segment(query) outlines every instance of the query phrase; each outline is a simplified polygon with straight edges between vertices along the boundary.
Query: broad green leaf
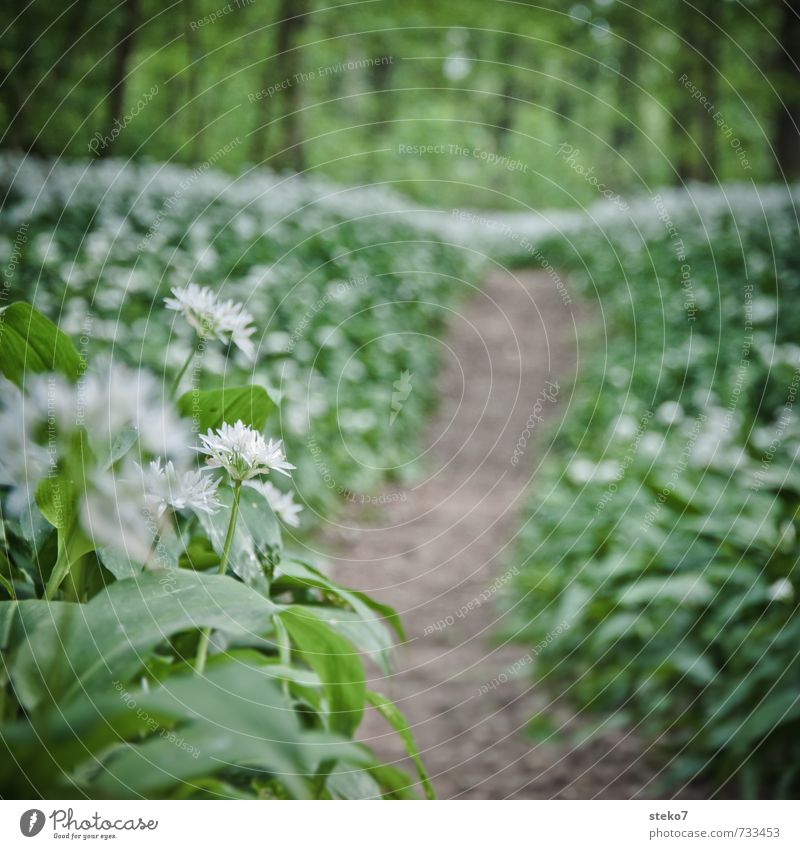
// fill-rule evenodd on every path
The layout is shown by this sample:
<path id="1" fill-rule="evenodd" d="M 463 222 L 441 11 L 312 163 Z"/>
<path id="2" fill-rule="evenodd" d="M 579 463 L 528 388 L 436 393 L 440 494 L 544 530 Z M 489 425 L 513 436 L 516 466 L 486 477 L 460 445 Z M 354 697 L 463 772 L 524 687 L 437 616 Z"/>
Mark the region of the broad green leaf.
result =
<path id="1" fill-rule="evenodd" d="M 305 776 L 313 769 L 316 752 L 304 741 L 296 715 L 285 702 L 276 682 L 264 677 L 260 668 L 229 662 L 209 669 L 204 676 L 177 676 L 147 692 L 138 691 L 132 696 L 135 707 L 158 720 L 164 717 L 172 719 L 165 733 L 152 735 L 142 743 L 119 748 L 104 760 L 95 778 L 87 782 L 90 793 L 117 798 L 139 795 L 152 796 L 200 776 L 217 773 L 234 765 L 271 772 L 284 782 L 296 798 L 308 795 Z"/>
<path id="2" fill-rule="evenodd" d="M 308 610 L 304 608 L 290 607 L 281 611 L 277 616 L 286 628 L 294 644 L 304 659 L 319 676 L 328 702 L 328 724 L 330 729 L 348 735 L 352 734 L 360 723 L 365 706 L 366 690 L 363 666 L 359 657 L 351 643 L 342 637 Z"/>
<path id="3" fill-rule="evenodd" d="M 80 355 L 69 338 L 53 322 L 24 302 L 16 302 L 0 310 L 0 369 L 7 378 L 22 387 L 25 375 L 50 371 L 59 371 L 74 381 L 79 377 L 83 364 Z"/>
<path id="4" fill-rule="evenodd" d="M 72 608 L 73 604 L 66 602 L 49 602 L 37 599 L 29 599 L 22 601 L 6 601 L 0 602 L 0 650 L 9 653 L 24 641 L 30 638 L 40 624 L 57 619 L 66 611 Z"/>
<path id="5" fill-rule="evenodd" d="M 426 796 L 430 800 L 434 800 L 436 796 L 408 725 L 403 715 L 391 701 L 379 693 L 367 691 L 367 700 L 397 733 L 403 743 L 407 753 L 414 763 L 418 775 Z"/>
<path id="6" fill-rule="evenodd" d="M 77 497 L 77 488 L 73 481 L 68 479 L 63 475 L 43 478 L 36 488 L 35 499 L 39 510 L 49 523 L 60 530 L 66 529 L 75 519 L 75 504 Z"/>
<path id="7" fill-rule="evenodd" d="M 191 390 L 183 394 L 177 401 L 178 410 L 184 418 L 191 419 L 200 432 L 218 428 L 225 422 L 232 424 L 239 420 L 259 431 L 263 430 L 267 420 L 275 405 L 265 389 L 257 385 L 225 386 L 218 389 L 206 390 Z"/>
<path id="8" fill-rule="evenodd" d="M 142 564 L 136 563 L 112 546 L 106 546 L 97 550 L 97 556 L 102 564 L 117 580 L 121 580 L 134 577 L 142 571 Z"/>
<path id="9" fill-rule="evenodd" d="M 326 780 L 326 788 L 331 797 L 335 799 L 380 799 L 382 795 L 378 782 L 366 771 L 340 765 L 333 770 Z"/>
<path id="10" fill-rule="evenodd" d="M 328 736 L 303 732 L 295 713 L 286 702 L 275 679 L 264 678 L 262 666 L 239 661 L 228 660 L 210 665 L 204 675 L 179 674 L 146 689 L 113 682 L 94 694 L 77 693 L 73 699 L 60 702 L 57 708 L 35 712 L 32 720 L 5 727 L 3 740 L 15 753 L 18 763 L 9 758 L 0 763 L 0 791 L 4 797 L 21 783 L 20 772 L 40 790 L 50 788 L 50 796 L 83 792 L 93 797 L 167 796 L 189 783 L 239 766 L 276 775 L 296 798 L 308 795 L 309 785 L 305 777 L 314 772 L 321 757 L 336 757 L 357 765 L 367 761 L 360 748 Z"/>
<path id="11" fill-rule="evenodd" d="M 226 576 L 206 575 L 185 570 L 158 570 L 145 573 L 136 578 L 117 581 L 86 604 L 52 605 L 52 616 L 41 622 L 20 647 L 10 666 L 10 674 L 17 696 L 28 709 L 48 700 L 60 700 L 83 690 L 92 691 L 116 680 L 126 681 L 141 667 L 149 651 L 173 635 L 186 630 L 210 627 L 234 634 L 260 634 L 267 630 L 276 605 L 238 580 Z"/>
<path id="12" fill-rule="evenodd" d="M 391 674 L 393 644 L 389 631 L 380 621 L 373 618 L 363 619 L 361 615 L 344 608 L 319 605 L 296 605 L 297 609 L 305 610 L 324 621 L 334 630 L 355 646 L 363 654 L 375 663 L 387 675 Z"/>
<path id="13" fill-rule="evenodd" d="M 350 604 L 355 611 L 365 620 L 375 620 L 370 611 L 387 620 L 401 641 L 406 639 L 400 616 L 391 606 L 378 602 L 362 592 L 343 587 L 330 579 L 317 569 L 305 562 L 293 559 L 285 559 L 281 561 L 275 583 L 281 585 L 282 577 L 287 576 L 296 580 L 299 585 L 315 587 L 327 590 L 337 595 Z"/>

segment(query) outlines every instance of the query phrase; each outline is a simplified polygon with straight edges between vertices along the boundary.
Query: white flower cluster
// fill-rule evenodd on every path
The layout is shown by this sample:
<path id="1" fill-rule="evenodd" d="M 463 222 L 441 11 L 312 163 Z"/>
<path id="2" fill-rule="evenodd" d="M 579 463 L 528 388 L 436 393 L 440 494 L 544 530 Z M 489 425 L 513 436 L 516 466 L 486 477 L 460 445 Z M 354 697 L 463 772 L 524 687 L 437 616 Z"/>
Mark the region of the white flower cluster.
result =
<path id="1" fill-rule="evenodd" d="M 195 467 L 196 459 L 190 447 L 194 438 L 187 424 L 161 398 L 161 387 L 154 375 L 103 359 L 73 384 L 60 374 L 33 375 L 26 380 L 25 393 L 4 379 L 0 383 L 0 484 L 9 488 L 4 507 L 9 515 L 20 516 L 28 510 L 41 479 L 57 471 L 59 462 L 70 449 L 73 433 L 80 429 L 85 433 L 89 450 L 81 455 L 84 476 L 78 509 L 80 525 L 98 547 L 111 546 L 136 562 L 146 560 L 155 535 L 163 530 L 166 510 L 212 513 L 221 506 L 215 495 L 219 482 Z"/>
<path id="2" fill-rule="evenodd" d="M 173 297 L 164 299 L 168 309 L 181 313 L 189 324 L 200 337 L 213 337 L 226 344 L 232 342 L 247 356 L 252 359 L 255 355 L 255 348 L 250 338 L 255 331 L 252 316 L 243 307 L 232 300 L 220 301 L 215 293 L 209 288 L 192 283 L 184 288 L 172 288 Z"/>
<path id="3" fill-rule="evenodd" d="M 116 441 L 126 428 L 133 428 L 144 451 L 154 455 L 187 454 L 187 446 L 192 438 L 189 426 L 172 408 L 164 403 L 162 386 L 151 372 L 134 369 L 108 359 L 101 359 L 74 384 L 59 374 L 37 375 L 26 380 L 26 396 L 40 422 L 49 422 L 49 428 L 60 441 L 79 426 L 86 430 L 91 448 L 98 457 L 105 457 L 112 451 Z"/>
<path id="4" fill-rule="evenodd" d="M 303 508 L 294 501 L 292 493 L 282 491 L 269 481 L 251 479 L 244 484 L 259 492 L 267 501 L 274 513 L 286 524 L 293 527 L 299 527 L 299 514 Z"/>
<path id="5" fill-rule="evenodd" d="M 197 469 L 178 471 L 171 460 L 162 466 L 161 458 L 151 461 L 147 468 L 143 470 L 144 488 L 149 508 L 156 516 L 161 517 L 169 507 L 175 510 L 189 510 L 212 514 L 221 506 L 216 494 L 220 482 Z"/>
<path id="6" fill-rule="evenodd" d="M 215 431 L 209 429 L 208 434 L 199 436 L 203 446 L 199 450 L 206 455 L 206 462 L 210 468 L 225 469 L 233 481 L 245 481 L 266 474 L 272 470 L 288 475 L 288 470 L 296 468 L 287 462 L 282 447 L 282 440 L 267 440 L 258 432 L 238 420 L 233 426 L 225 423 Z"/>

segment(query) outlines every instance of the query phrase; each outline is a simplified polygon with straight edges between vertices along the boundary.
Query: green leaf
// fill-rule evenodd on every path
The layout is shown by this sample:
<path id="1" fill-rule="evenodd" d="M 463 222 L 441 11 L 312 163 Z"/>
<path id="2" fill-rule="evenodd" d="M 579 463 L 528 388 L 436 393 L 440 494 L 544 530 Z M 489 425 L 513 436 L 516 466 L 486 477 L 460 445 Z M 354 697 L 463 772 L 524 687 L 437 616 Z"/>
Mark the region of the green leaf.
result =
<path id="1" fill-rule="evenodd" d="M 261 563 L 257 555 L 269 553 L 271 548 L 280 548 L 281 536 L 277 519 L 264 496 L 250 487 L 242 486 L 239 501 L 239 513 L 228 563 L 233 572 L 247 583 L 265 588 L 266 584 Z M 233 488 L 223 485 L 216 493 L 223 508 L 213 514 L 198 513 L 198 518 L 217 556 L 222 557 L 233 500 Z"/>
<path id="2" fill-rule="evenodd" d="M 393 643 L 388 629 L 378 620 L 371 617 L 365 620 L 358 614 L 344 608 L 319 605 L 295 605 L 295 608 L 304 610 L 326 622 L 330 627 L 351 643 L 363 654 L 376 663 L 383 673 L 387 675 L 391 674 Z"/>
<path id="3" fill-rule="evenodd" d="M 183 394 L 177 401 L 178 410 L 183 417 L 191 419 L 200 432 L 218 428 L 225 422 L 234 423 L 238 420 L 259 431 L 263 430 L 269 416 L 276 406 L 265 389 L 257 385 L 225 386 L 219 389 L 205 390 L 191 390 Z"/>
<path id="4" fill-rule="evenodd" d="M 132 694 L 134 710 L 141 710 L 155 722 L 163 718 L 172 719 L 164 733 L 157 733 L 140 744 L 124 746 L 111 753 L 94 779 L 87 782 L 90 791 L 114 798 L 157 794 L 200 776 L 214 774 L 235 765 L 269 771 L 279 777 L 296 797 L 306 797 L 308 792 L 303 776 L 312 770 L 317 753 L 303 740 L 296 714 L 288 708 L 276 683 L 263 677 L 260 668 L 238 663 L 225 663 L 208 670 L 205 676 L 175 676 L 160 687 Z"/>
<path id="5" fill-rule="evenodd" d="M 306 562 L 294 559 L 286 559 L 281 561 L 275 581 L 276 586 L 280 586 L 285 576 L 295 579 L 298 585 L 315 587 L 327 590 L 337 595 L 344 600 L 367 621 L 375 621 L 375 617 L 371 615 L 370 610 L 387 620 L 401 641 L 406 639 L 401 619 L 395 609 L 390 606 L 376 601 L 366 594 L 361 592 L 343 587 L 330 579 L 317 569 Z"/>
<path id="6" fill-rule="evenodd" d="M 114 436 L 105 464 L 106 468 L 111 466 L 126 455 L 131 448 L 136 443 L 139 434 L 136 427 L 129 425 L 124 428 Z"/>
<path id="7" fill-rule="evenodd" d="M 405 718 L 396 706 L 388 699 L 379 693 L 367 691 L 367 700 L 381 715 L 396 732 L 402 741 L 407 752 L 414 764 L 427 799 L 434 800 L 436 796 L 417 748 L 412 734 Z"/>
<path id="8" fill-rule="evenodd" d="M 142 571 L 142 564 L 136 563 L 112 546 L 106 546 L 97 550 L 97 556 L 102 564 L 117 580 L 121 580 L 134 577 Z"/>
<path id="9" fill-rule="evenodd" d="M 53 371 L 59 371 L 73 381 L 79 377 L 84 363 L 68 336 L 60 331 L 56 325 L 25 302 L 16 302 L 0 310 L 0 369 L 7 378 L 22 387 L 26 374 Z"/>
<path id="10" fill-rule="evenodd" d="M 211 664 L 204 675 L 178 674 L 158 685 L 142 688 L 111 681 L 100 693 L 79 693 L 48 710 L 35 712 L 32 719 L 5 727 L 2 740 L 16 757 L 0 759 L 0 791 L 5 798 L 22 784 L 22 777 L 47 796 L 59 796 L 68 790 L 98 797 L 162 796 L 183 790 L 185 785 L 237 767 L 274 774 L 296 798 L 309 796 L 311 786 L 305 776 L 313 775 L 321 758 L 335 757 L 358 766 L 367 760 L 360 747 L 339 741 L 331 736 L 305 732 L 274 679 L 264 678 L 262 666 L 237 659 Z"/>
<path id="11" fill-rule="evenodd" d="M 60 530 L 68 528 L 75 518 L 75 504 L 77 497 L 77 488 L 73 482 L 61 476 L 45 477 L 38 484 L 35 495 L 36 503 L 41 513 L 49 523 Z"/>
<path id="12" fill-rule="evenodd" d="M 328 703 L 328 725 L 331 730 L 350 736 L 360 723 L 365 708 L 366 690 L 363 666 L 359 657 L 351 643 L 342 637 L 305 608 L 289 607 L 280 612 L 277 617 L 286 628 L 294 644 L 307 662 L 320 678 Z"/>
<path id="13" fill-rule="evenodd" d="M 226 576 L 206 575 L 185 570 L 155 570 L 134 578 L 117 581 L 86 604 L 52 605 L 52 615 L 40 623 L 20 646 L 10 665 L 10 675 L 17 697 L 29 709 L 49 700 L 60 700 L 83 690 L 93 691 L 117 680 L 126 681 L 140 669 L 148 652 L 173 635 L 186 630 L 213 627 L 232 634 L 261 634 L 267 630 L 276 607 L 271 601 L 239 581 Z"/>

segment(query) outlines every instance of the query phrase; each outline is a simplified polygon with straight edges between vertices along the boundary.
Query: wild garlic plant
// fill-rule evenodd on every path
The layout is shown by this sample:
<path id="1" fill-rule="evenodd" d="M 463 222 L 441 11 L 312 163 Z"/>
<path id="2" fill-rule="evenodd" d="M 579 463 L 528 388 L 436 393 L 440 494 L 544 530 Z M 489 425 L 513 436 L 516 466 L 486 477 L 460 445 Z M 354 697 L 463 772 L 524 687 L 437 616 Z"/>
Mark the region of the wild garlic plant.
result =
<path id="1" fill-rule="evenodd" d="M 201 347 L 209 337 L 216 339 L 225 345 L 233 344 L 250 360 L 254 360 L 255 350 L 251 337 L 255 331 L 250 313 L 246 311 L 242 305 L 231 300 L 221 301 L 209 287 L 201 287 L 191 282 L 188 286 L 182 288 L 178 287 L 172 289 L 173 297 L 164 299 L 166 307 L 181 314 L 199 338 L 195 346 Z M 189 355 L 175 377 L 171 392 L 173 398 L 185 373 L 195 356 L 196 348 L 192 347 Z"/>
<path id="2" fill-rule="evenodd" d="M 177 563 L 182 542 L 176 518 L 191 520 L 217 514 L 224 507 L 217 496 L 220 485 L 234 490 L 225 542 L 220 555 L 219 573 L 225 574 L 236 524 L 241 486 L 246 482 L 274 512 L 296 528 L 300 509 L 290 495 L 259 479 L 272 470 L 287 475 L 294 467 L 286 461 L 281 440 L 268 439 L 238 418 L 233 424 L 223 421 L 197 440 L 185 418 L 163 396 L 161 382 L 149 371 L 129 367 L 104 357 L 87 366 L 81 363 L 77 377 L 58 372 L 30 374 L 21 388 L 2 377 L 0 417 L 0 485 L 9 488 L 3 503 L 6 515 L 32 526 L 47 518 L 59 531 L 58 559 L 44 589 L 44 598 L 53 599 L 84 551 L 94 550 L 104 567 L 117 577 L 134 573 L 138 568 Z M 166 299 L 166 307 L 180 310 L 189 324 L 203 339 L 208 334 L 252 354 L 250 315 L 232 301 L 220 302 L 210 290 L 192 285 L 172 291 L 175 297 Z M 86 595 L 74 575 L 69 590 L 74 599 Z M 176 387 L 185 367 L 173 382 Z"/>
<path id="3" fill-rule="evenodd" d="M 236 527 L 242 484 L 256 481 L 273 470 L 286 475 L 294 466 L 287 462 L 283 453 L 281 441 L 266 440 L 259 432 L 237 420 L 233 427 L 224 422 L 218 430 L 209 429 L 207 434 L 200 437 L 202 445 L 199 451 L 206 456 L 207 468 L 223 470 L 233 491 L 233 500 L 219 567 L 220 574 L 225 574 Z M 199 643 L 195 667 L 200 675 L 204 671 L 211 629 L 204 629 Z"/>
<path id="4" fill-rule="evenodd" d="M 0 766 L 0 796 L 84 797 L 409 798 L 433 793 L 404 718 L 384 696 L 368 691 L 360 650 L 388 673 L 392 636 L 404 637 L 396 612 L 362 594 L 345 589 L 283 547 L 277 518 L 296 528 L 300 506 L 268 477 L 288 478 L 293 470 L 280 440 L 263 436 L 275 405 L 264 388 L 253 385 L 194 390 L 174 400 L 164 397 L 165 378 L 103 358 L 86 363 L 63 332 L 25 303 L 17 302 L 0 310 L 0 628 L 4 640 L 0 681 Z M 399 733 L 416 766 L 416 780 L 379 761 L 353 737 L 369 704 Z M 249 333 L 242 309 L 224 304 L 217 335 L 246 346 Z"/>

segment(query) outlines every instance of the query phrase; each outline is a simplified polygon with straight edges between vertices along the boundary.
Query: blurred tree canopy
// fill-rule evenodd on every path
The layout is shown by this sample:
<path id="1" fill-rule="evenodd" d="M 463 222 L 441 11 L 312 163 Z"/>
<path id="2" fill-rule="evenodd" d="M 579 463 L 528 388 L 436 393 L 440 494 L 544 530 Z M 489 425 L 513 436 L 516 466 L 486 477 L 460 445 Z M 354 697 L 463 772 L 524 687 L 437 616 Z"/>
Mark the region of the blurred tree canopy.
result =
<path id="1" fill-rule="evenodd" d="M 388 182 L 426 203 L 517 207 L 510 195 L 537 206 L 592 202 L 598 186 L 623 194 L 687 180 L 781 180 L 800 176 L 800 81 L 800 3 L 796 0 L 648 0 L 636 4 L 613 0 L 587 0 L 570 5 L 550 0 L 406 0 L 402 5 L 388 0 L 182 0 L 164 3 L 156 0 L 35 0 L 24 6 L 3 6 L 0 42 L 2 146 L 48 156 L 118 156 L 197 164 L 209 162 L 234 172 L 256 164 L 323 175 L 347 182 Z"/>

